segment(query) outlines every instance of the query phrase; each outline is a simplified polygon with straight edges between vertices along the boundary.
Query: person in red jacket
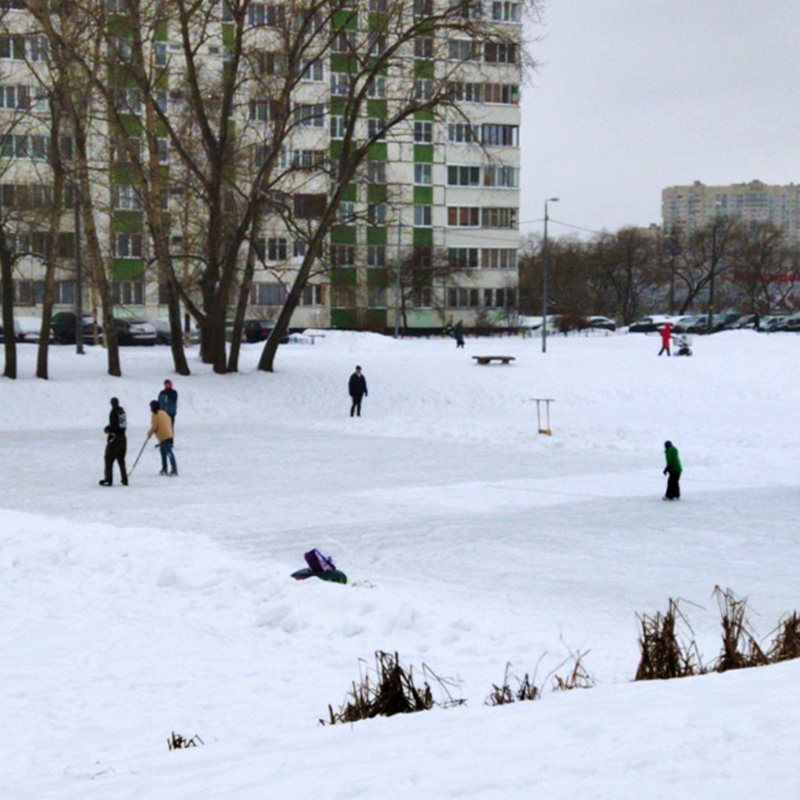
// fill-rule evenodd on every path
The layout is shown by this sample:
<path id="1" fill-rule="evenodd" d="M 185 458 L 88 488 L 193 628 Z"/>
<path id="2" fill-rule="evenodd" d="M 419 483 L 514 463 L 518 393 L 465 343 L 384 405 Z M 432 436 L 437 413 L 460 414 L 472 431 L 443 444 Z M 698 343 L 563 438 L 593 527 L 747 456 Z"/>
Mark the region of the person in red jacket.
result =
<path id="1" fill-rule="evenodd" d="M 661 329 L 660 334 L 661 332 L 662 346 L 658 355 L 661 356 L 666 351 L 667 356 L 670 356 L 671 326 L 670 322 L 666 322 Z"/>

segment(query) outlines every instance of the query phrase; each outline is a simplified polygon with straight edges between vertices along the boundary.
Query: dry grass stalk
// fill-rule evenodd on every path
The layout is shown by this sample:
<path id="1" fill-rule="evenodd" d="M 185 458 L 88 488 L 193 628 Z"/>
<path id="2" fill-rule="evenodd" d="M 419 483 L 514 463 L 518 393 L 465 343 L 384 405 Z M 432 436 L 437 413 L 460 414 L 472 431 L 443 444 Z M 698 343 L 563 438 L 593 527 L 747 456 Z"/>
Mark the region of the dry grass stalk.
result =
<path id="1" fill-rule="evenodd" d="M 375 683 L 371 682 L 369 674 L 362 675 L 359 683 L 353 682 L 348 701 L 336 713 L 329 704 L 329 724 L 350 722 L 382 716 L 391 716 L 401 713 L 410 713 L 431 709 L 435 705 L 445 706 L 464 703 L 464 700 L 454 700 L 446 688 L 447 682 L 439 678 L 427 668 L 423 666 L 424 672 L 438 682 L 448 695 L 448 700 L 443 703 L 435 703 L 430 686 L 426 680 L 420 688 L 414 684 L 412 667 L 406 671 L 400 663 L 398 653 L 390 654 L 378 650 L 375 655 L 375 670 L 377 677 Z"/>
<path id="2" fill-rule="evenodd" d="M 641 656 L 634 680 L 652 680 L 685 677 L 703 672 L 692 630 L 680 609 L 678 601 L 670 599 L 668 611 L 663 615 L 659 612 L 653 618 L 646 615 L 638 616 L 641 628 L 640 644 Z M 687 643 L 682 642 L 677 633 L 678 622 L 683 623 L 693 636 Z"/>
<path id="3" fill-rule="evenodd" d="M 565 676 L 554 675 L 552 685 L 553 691 L 567 691 L 575 689 L 584 689 L 593 687 L 595 683 L 582 664 L 582 660 L 589 652 L 582 653 L 579 651 L 571 654 L 570 658 L 563 662 L 561 666 L 571 659 L 573 663 L 572 667 Z"/>
<path id="4" fill-rule="evenodd" d="M 769 659 L 757 642 L 746 615 L 747 607 L 747 598 L 738 599 L 729 588 L 723 592 L 718 585 L 714 591 L 721 613 L 723 633 L 723 650 L 714 667 L 715 671 L 720 672 L 769 664 Z"/>
<path id="5" fill-rule="evenodd" d="M 508 663 L 505 670 L 504 681 L 501 687 L 493 684 L 493 690 L 485 702 L 486 705 L 496 706 L 508 704 L 518 701 L 524 701 L 540 699 L 541 695 L 541 691 L 530 679 L 528 674 L 526 673 L 522 681 L 515 677 L 518 684 L 516 691 L 512 691 L 509 682 L 509 671 L 512 664 Z"/>
<path id="6" fill-rule="evenodd" d="M 182 735 L 172 732 L 171 737 L 167 740 L 169 750 L 182 749 L 190 747 L 195 747 L 199 744 L 205 744 L 198 734 L 190 739 L 185 739 Z"/>
<path id="7" fill-rule="evenodd" d="M 775 663 L 800 657 L 800 614 L 796 611 L 781 619 L 777 628 L 778 632 L 767 654 L 770 663 Z"/>

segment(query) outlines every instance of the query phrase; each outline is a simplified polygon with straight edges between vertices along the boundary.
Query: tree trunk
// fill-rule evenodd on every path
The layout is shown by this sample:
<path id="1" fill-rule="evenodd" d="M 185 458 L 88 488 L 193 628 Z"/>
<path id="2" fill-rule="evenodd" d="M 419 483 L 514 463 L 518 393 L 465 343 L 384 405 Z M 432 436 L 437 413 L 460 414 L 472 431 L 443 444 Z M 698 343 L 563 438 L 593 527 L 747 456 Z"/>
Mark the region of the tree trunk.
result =
<path id="1" fill-rule="evenodd" d="M 16 343 L 14 333 L 13 308 L 13 283 L 12 274 L 13 260 L 11 254 L 6 245 L 4 232 L 0 231 L 0 285 L 2 289 L 2 316 L 5 339 L 4 347 L 5 355 L 5 363 L 3 375 L 8 378 L 17 379 L 17 372 Z"/>

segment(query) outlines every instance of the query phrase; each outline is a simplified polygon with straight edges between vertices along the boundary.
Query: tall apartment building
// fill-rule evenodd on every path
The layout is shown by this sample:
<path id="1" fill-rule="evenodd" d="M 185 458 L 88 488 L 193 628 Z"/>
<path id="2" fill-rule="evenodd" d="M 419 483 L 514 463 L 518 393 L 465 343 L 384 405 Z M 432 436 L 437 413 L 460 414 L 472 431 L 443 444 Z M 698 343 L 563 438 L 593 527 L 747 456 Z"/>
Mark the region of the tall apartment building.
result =
<path id="1" fill-rule="evenodd" d="M 692 185 L 667 187 L 662 192 L 662 216 L 664 230 L 690 230 L 702 227 L 718 216 L 728 216 L 747 222 L 770 222 L 783 230 L 788 242 L 800 243 L 800 185 L 768 185 L 756 180 L 747 183 L 718 186 L 708 186 L 696 180 Z"/>
<path id="2" fill-rule="evenodd" d="M 423 97 L 434 81 L 447 80 L 459 105 L 447 116 L 421 111 L 373 145 L 362 183 L 350 187 L 328 242 L 328 268 L 310 279 L 291 327 L 332 327 L 391 331 L 400 305 L 411 329 L 434 329 L 461 320 L 468 326 L 506 323 L 516 312 L 520 146 L 519 137 L 521 68 L 518 48 L 439 34 L 435 42 L 419 36 L 408 56 L 414 63 L 413 91 Z M 0 210 L 18 195 L 47 190 L 46 131 L 41 125 L 47 104 L 36 105 L 37 90 L 30 70 L 40 70 L 48 55 L 38 35 L 30 35 L 23 3 L 13 2 L 0 25 L 0 129 L 12 131 L 9 120 L 24 111 L 29 119 L 4 137 L 0 155 Z M 111 265 L 116 313 L 154 318 L 167 316 L 165 290 L 155 268 L 141 197 L 122 156 L 115 150 L 113 125 L 102 130 L 109 164 L 95 171 L 98 208 L 105 206 L 107 219 L 98 228 Z M 342 97 L 347 91 L 347 58 L 334 47 L 327 57 L 308 65 L 291 98 L 297 124 L 284 160 L 308 171 L 294 197 L 294 211 L 310 219 L 332 189 L 330 172 L 317 167 L 335 158 L 343 130 Z M 305 243 L 278 218 L 267 221 L 256 249 L 258 256 L 247 317 L 275 318 L 305 252 Z M 167 207 L 173 219 L 171 246 L 179 274 L 199 268 L 190 251 L 192 202 L 177 188 L 172 190 Z M 61 309 L 74 303 L 75 227 L 71 213 L 66 214 L 59 244 L 56 302 Z M 21 257 L 15 268 L 15 300 L 20 313 L 35 313 L 43 292 L 41 257 Z M 257 125 L 270 121 L 270 104 L 243 84 L 240 118 L 231 121 L 258 146 Z M 470 6 L 494 25 L 521 30 L 521 5 L 513 0 L 485 0 Z M 379 131 L 394 77 L 377 77 L 370 89 L 364 132 Z M 270 24 L 283 19 L 279 4 L 250 2 L 248 37 L 268 39 Z M 169 23 L 160 27 L 152 56 L 156 64 L 168 65 L 181 57 L 181 38 Z M 230 35 L 221 3 L 218 36 L 209 36 L 205 57 L 222 68 Z M 134 88 L 116 90 L 133 125 L 144 113 Z M 17 229 L 20 251 L 43 252 L 41 230 Z M 403 272 L 428 268 L 435 262 L 440 265 L 431 281 L 410 287 Z M 366 26 L 385 0 L 356 0 Z M 127 0 L 105 0 L 109 19 L 124 15 Z M 166 171 L 176 172 L 167 139 L 159 156 Z M 124 24 L 114 55 L 124 54 Z M 84 309 L 95 306 L 90 289 L 85 290 Z M 171 103 L 172 91 L 165 83 L 164 104 Z"/>

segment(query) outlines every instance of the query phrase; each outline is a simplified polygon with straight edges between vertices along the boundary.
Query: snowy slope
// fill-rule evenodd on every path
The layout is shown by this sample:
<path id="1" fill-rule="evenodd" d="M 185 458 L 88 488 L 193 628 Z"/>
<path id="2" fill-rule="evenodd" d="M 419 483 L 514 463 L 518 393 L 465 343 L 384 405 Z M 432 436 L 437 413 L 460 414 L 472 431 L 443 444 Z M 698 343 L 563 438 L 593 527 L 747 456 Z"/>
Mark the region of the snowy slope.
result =
<path id="1" fill-rule="evenodd" d="M 275 375 L 255 372 L 259 349 L 246 346 L 242 374 L 215 377 L 193 357 L 191 378 L 171 376 L 168 349 L 124 350 L 123 379 L 106 377 L 102 350 L 52 349 L 52 380 L 34 380 L 34 348 L 21 348 L 21 380 L 0 382 L 0 633 L 6 725 L 0 726 L 0 784 L 3 798 L 312 798 L 523 798 L 800 797 L 798 663 L 662 683 L 631 684 L 638 660 L 636 614 L 666 610 L 668 597 L 681 598 L 706 663 L 720 651 L 715 584 L 749 597 L 751 622 L 766 637 L 783 614 L 798 607 L 798 434 L 791 415 L 800 338 L 745 331 L 696 340 L 694 358 L 658 359 L 658 338 L 633 335 L 551 338 L 544 356 L 538 339 L 469 340 L 463 352 L 450 340 L 397 341 L 367 334 L 329 333 L 315 344 L 281 347 Z M 319 726 L 380 649 L 399 652 L 402 663 L 459 681 L 452 691 L 466 706 L 339 727 Z M 129 417 L 129 467 L 145 438 L 150 400 L 168 375 L 181 393 L 175 441 L 181 478 L 160 479 L 157 452 L 147 447 L 128 487 L 99 488 L 109 397 L 118 395 Z M 542 701 L 495 708 L 482 704 L 511 662 L 512 675 L 535 674 L 546 690 Z M 347 587 L 287 578 L 314 545 L 331 554 L 352 580 Z M 596 687 L 570 693 L 550 692 L 548 675 L 579 650 Z M 668 437 L 678 445 L 685 468 L 681 503 L 663 503 L 663 442 Z M 370 389 L 361 419 L 349 419 L 346 381 L 356 362 L 363 367 Z M 552 397 L 552 438 L 537 435 L 534 397 Z M 169 753 L 165 741 L 172 731 L 204 739 L 202 747 Z M 514 366 L 474 366 L 471 354 L 515 354 Z"/>

